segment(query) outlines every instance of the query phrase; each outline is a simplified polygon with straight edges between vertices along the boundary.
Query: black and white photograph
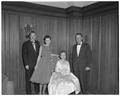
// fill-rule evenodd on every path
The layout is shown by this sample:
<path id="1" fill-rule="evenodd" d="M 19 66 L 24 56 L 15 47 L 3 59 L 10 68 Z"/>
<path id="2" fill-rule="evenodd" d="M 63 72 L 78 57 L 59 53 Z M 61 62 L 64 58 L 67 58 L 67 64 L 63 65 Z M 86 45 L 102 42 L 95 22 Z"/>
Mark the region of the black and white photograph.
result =
<path id="1" fill-rule="evenodd" d="M 54 1 L 1 1 L 1 65 L 1 94 L 4 95 L 119 95 L 119 1 L 66 1 L 59 1 Z"/>

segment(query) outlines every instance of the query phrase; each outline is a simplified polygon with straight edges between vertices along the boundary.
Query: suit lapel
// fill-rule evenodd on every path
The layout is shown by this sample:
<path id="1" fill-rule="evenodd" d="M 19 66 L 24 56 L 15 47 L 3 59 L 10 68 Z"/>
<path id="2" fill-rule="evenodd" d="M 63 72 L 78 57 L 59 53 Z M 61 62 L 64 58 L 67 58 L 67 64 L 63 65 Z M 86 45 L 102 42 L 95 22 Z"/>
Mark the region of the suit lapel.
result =
<path id="1" fill-rule="evenodd" d="M 79 55 L 79 57 L 84 48 L 84 44 L 83 42 L 80 49 Z"/>
<path id="2" fill-rule="evenodd" d="M 36 50 L 35 52 L 37 53 L 39 49 L 38 50 L 39 47 L 37 42 L 35 42 Z"/>
<path id="3" fill-rule="evenodd" d="M 75 53 L 77 57 L 77 43 L 75 46 Z"/>

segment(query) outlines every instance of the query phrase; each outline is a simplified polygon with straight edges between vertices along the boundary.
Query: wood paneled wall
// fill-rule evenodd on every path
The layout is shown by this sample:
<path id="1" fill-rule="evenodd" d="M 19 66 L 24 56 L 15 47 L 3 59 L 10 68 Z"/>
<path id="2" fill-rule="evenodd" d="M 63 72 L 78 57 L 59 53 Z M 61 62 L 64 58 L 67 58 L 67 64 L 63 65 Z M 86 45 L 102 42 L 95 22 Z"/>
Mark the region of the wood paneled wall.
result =
<path id="1" fill-rule="evenodd" d="M 64 49 L 65 51 L 66 49 L 67 42 L 66 37 L 66 19 L 64 18 L 60 18 L 44 16 L 40 16 L 29 14 L 19 14 L 11 12 L 3 12 L 2 17 L 2 54 L 2 72 L 6 75 L 8 76 L 9 80 L 13 81 L 14 83 L 15 91 L 17 94 L 25 89 L 25 74 L 22 59 L 21 55 L 22 49 L 22 43 L 26 41 L 24 29 L 25 24 L 31 24 L 34 26 L 34 30 L 35 30 L 37 34 L 37 38 L 40 42 L 42 45 L 44 36 L 48 34 L 49 35 L 53 38 L 52 39 L 53 52 L 58 54 L 60 50 Z"/>
<path id="2" fill-rule="evenodd" d="M 68 42 L 67 46 L 67 50 L 70 62 L 73 62 L 71 61 L 72 59 L 71 55 L 72 57 L 72 48 L 75 43 L 76 43 L 75 40 L 75 34 L 78 33 L 82 33 L 82 16 L 78 17 L 71 17 L 67 18 L 67 37 L 68 35 L 67 39 L 68 38 L 67 42 L 68 40 L 67 44 Z"/>
<path id="3" fill-rule="evenodd" d="M 37 39 L 40 41 L 41 45 L 43 41 L 43 37 L 47 34 L 51 35 L 52 37 L 52 42 L 53 48 L 55 53 L 59 53 L 59 51 L 63 49 L 67 51 L 68 58 L 67 58 L 71 63 L 71 57 L 72 45 L 75 44 L 75 33 L 80 32 L 82 32 L 85 38 L 84 39 L 85 42 L 89 43 L 92 50 L 93 56 L 93 62 L 91 66 L 92 68 L 90 75 L 89 86 L 90 91 L 93 93 L 118 93 L 119 83 L 119 76 L 118 49 L 118 33 L 119 35 L 118 26 L 118 11 L 114 10 L 102 12 L 98 14 L 85 14 L 78 16 L 74 16 L 64 17 L 65 15 L 62 17 L 37 14 L 28 13 L 4 10 L 2 12 L 2 73 L 3 73 L 8 76 L 9 80 L 13 81 L 14 82 L 15 92 L 16 94 L 20 94 L 25 93 L 25 75 L 21 54 L 21 48 L 24 41 L 26 41 L 24 29 L 25 24 L 32 24 L 34 28 L 34 29 L 37 33 Z"/>
<path id="4" fill-rule="evenodd" d="M 90 86 L 99 90 L 100 93 L 116 93 L 118 92 L 118 88 L 117 90 L 119 84 L 118 82 L 119 72 L 118 51 L 118 40 L 119 40 L 118 36 L 119 32 L 118 21 L 118 13 L 114 12 L 110 12 L 101 14 L 96 15 L 88 16 L 83 17 L 83 31 L 86 36 L 87 34 L 87 41 L 91 46 L 92 51 L 93 55 L 93 64 L 90 79 Z"/>

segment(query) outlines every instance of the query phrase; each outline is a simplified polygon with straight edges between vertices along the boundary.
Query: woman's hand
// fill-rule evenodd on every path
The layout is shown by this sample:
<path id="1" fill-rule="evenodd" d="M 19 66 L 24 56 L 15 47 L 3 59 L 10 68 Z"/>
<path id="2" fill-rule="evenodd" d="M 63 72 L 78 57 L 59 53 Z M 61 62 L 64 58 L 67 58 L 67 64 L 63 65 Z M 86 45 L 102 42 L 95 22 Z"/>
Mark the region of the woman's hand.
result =
<path id="1" fill-rule="evenodd" d="M 58 57 L 60 55 L 55 54 L 51 54 L 51 56 L 55 56 Z"/>
<path id="2" fill-rule="evenodd" d="M 36 70 L 38 66 L 38 65 L 37 63 L 34 69 Z"/>
<path id="3" fill-rule="evenodd" d="M 81 91 L 77 90 L 76 89 L 75 94 L 77 94 Z"/>

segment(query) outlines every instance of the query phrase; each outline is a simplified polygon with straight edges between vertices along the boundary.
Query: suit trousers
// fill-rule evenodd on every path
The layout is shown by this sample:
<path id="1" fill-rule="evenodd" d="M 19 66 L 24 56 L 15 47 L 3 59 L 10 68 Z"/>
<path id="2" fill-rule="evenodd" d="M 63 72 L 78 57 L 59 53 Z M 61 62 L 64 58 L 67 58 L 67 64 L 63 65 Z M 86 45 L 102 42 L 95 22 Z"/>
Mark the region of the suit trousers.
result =
<path id="1" fill-rule="evenodd" d="M 81 94 L 86 94 L 87 90 L 88 90 L 89 76 L 90 72 L 88 71 L 83 71 L 79 72 L 73 72 L 75 76 L 76 74 L 76 77 L 78 77 L 80 84 L 81 90 Z"/>
<path id="2" fill-rule="evenodd" d="M 39 94 L 39 83 L 32 83 L 30 80 L 31 77 L 33 73 L 34 69 L 29 69 L 31 70 L 26 70 L 25 74 L 26 84 L 26 94 L 31 94 L 32 92 L 31 88 L 32 90 L 31 86 L 32 88 L 31 84 L 35 85 L 34 86 L 35 92 L 35 94 Z"/>

